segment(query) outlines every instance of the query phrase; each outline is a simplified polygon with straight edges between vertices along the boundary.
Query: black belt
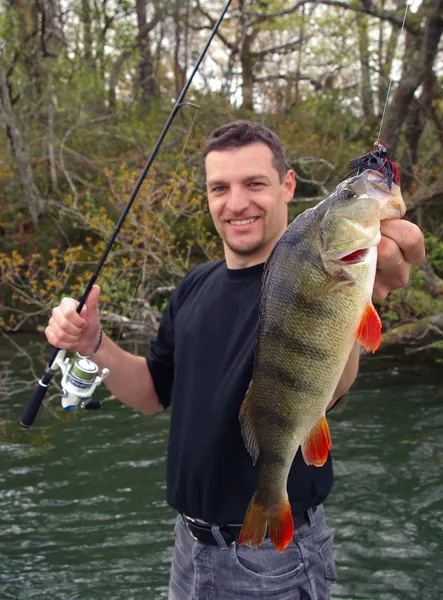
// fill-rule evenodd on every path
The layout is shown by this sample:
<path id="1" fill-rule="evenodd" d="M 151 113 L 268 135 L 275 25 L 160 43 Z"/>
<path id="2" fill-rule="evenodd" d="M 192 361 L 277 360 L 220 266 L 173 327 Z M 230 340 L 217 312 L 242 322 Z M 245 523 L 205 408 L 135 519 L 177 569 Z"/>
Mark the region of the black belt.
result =
<path id="1" fill-rule="evenodd" d="M 192 537 L 196 540 L 206 545 L 217 546 L 219 545 L 212 532 L 210 524 L 199 523 L 182 514 L 181 516 Z M 227 545 L 237 542 L 243 525 L 221 525 L 219 528 L 221 534 Z M 294 528 L 297 528 L 309 521 L 309 516 L 307 510 L 301 515 L 297 515 L 293 516 Z M 269 537 L 267 532 L 266 537 Z"/>

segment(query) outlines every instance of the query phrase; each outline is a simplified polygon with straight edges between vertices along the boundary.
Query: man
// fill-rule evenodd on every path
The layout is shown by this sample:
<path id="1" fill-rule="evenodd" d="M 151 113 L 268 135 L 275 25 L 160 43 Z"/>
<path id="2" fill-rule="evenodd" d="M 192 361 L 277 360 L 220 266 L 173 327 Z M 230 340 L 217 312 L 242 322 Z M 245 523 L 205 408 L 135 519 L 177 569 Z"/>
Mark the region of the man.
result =
<path id="1" fill-rule="evenodd" d="M 205 146 L 205 170 L 209 208 L 216 228 L 223 242 L 225 260 L 198 266 L 187 274 L 174 293 L 163 315 L 157 336 L 153 341 L 147 358 L 134 356 L 117 347 L 106 335 L 99 337 L 98 285 L 93 287 L 82 315 L 75 313 L 77 302 L 66 298 L 54 309 L 46 331 L 47 340 L 55 346 L 89 355 L 99 346 L 94 358 L 99 365 L 111 369 L 105 384 L 123 403 L 146 414 L 159 413 L 172 403 L 167 474 L 167 501 L 179 514 L 170 583 L 170 600 L 293 599 L 328 599 L 330 583 L 336 578 L 331 548 L 332 534 L 324 520 L 322 504 L 331 490 L 333 478 L 331 458 L 320 468 L 306 465 L 298 452 L 288 479 L 288 491 L 295 524 L 294 539 L 280 555 L 266 538 L 258 550 L 236 544 L 244 515 L 255 488 L 256 471 L 241 439 L 238 412 L 252 374 L 254 344 L 259 312 L 261 277 L 264 262 L 287 226 L 287 206 L 293 197 L 296 184 L 293 170 L 289 170 L 281 142 L 274 134 L 259 124 L 239 121 L 223 126 L 211 134 Z M 374 295 L 375 300 L 384 298 L 390 291 L 407 284 L 410 268 L 424 259 L 423 236 L 416 226 L 406 221 L 383 222 Z M 357 375 L 359 351 L 355 345 L 329 407 L 348 390 Z"/>

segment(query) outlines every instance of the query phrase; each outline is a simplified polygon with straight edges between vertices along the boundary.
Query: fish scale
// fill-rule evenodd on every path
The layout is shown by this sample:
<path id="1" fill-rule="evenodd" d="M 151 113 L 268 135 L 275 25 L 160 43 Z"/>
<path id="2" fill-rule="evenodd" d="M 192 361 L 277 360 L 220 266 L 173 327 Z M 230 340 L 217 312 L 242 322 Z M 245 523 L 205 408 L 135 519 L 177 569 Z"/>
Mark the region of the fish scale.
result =
<path id="1" fill-rule="evenodd" d="M 239 541 L 258 548 L 269 529 L 270 538 L 277 550 L 282 551 L 293 537 L 293 522 L 286 486 L 288 474 L 297 451 L 301 447 L 305 462 L 319 467 L 327 460 L 331 440 L 325 415 L 356 339 L 367 347 L 375 348 L 379 342 L 381 325 L 371 301 L 377 258 L 376 246 L 380 238 L 380 219 L 401 217 L 406 211 L 399 186 L 394 183 L 389 186 L 381 173 L 368 170 L 339 184 L 329 196 L 315 207 L 304 212 L 291 223 L 272 251 L 264 270 L 252 380 L 240 411 L 240 420 L 245 443 L 258 469 L 258 485 L 246 514 Z"/>

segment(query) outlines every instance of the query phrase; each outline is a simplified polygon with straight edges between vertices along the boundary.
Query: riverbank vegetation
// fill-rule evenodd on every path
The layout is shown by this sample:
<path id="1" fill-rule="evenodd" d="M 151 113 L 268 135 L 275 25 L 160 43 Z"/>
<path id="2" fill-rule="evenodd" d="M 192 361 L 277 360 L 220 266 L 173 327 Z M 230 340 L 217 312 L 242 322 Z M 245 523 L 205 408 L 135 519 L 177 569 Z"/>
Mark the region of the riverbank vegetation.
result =
<path id="1" fill-rule="evenodd" d="M 195 264 L 221 257 L 221 247 L 207 211 L 201 153 L 204 137 L 215 127 L 230 119 L 249 118 L 263 122 L 281 136 L 298 179 L 295 202 L 290 206 L 291 218 L 326 195 L 348 171 L 348 160 L 371 150 L 380 128 L 391 76 L 393 81 L 380 135 L 400 168 L 409 219 L 419 224 L 426 234 L 427 262 L 413 271 L 410 283 L 378 306 L 386 330 L 423 320 L 423 324 L 443 314 L 443 105 L 442 0 L 412 3 L 401 34 L 404 5 L 396 2 L 260 2 L 234 2 L 140 192 L 100 276 L 102 313 L 109 332 L 151 335 L 168 298 L 178 281 Z M 0 62 L 0 284 L 0 327 L 7 333 L 41 330 L 62 295 L 80 297 L 132 192 L 150 152 L 223 4 L 218 2 L 135 0 L 43 2 L 10 0 L 0 8 Z M 443 336 L 438 319 L 431 328 L 435 335 L 429 343 L 438 348 Z"/>

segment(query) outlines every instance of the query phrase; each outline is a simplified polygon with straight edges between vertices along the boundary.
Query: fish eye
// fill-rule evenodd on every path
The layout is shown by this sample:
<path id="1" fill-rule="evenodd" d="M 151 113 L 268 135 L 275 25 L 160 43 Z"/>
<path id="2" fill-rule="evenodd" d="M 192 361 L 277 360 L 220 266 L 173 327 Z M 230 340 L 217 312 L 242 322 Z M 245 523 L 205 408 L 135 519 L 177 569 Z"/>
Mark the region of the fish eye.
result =
<path id="1" fill-rule="evenodd" d="M 350 188 L 346 188 L 344 191 L 344 198 L 346 199 L 350 199 L 356 196 L 356 193 Z"/>

